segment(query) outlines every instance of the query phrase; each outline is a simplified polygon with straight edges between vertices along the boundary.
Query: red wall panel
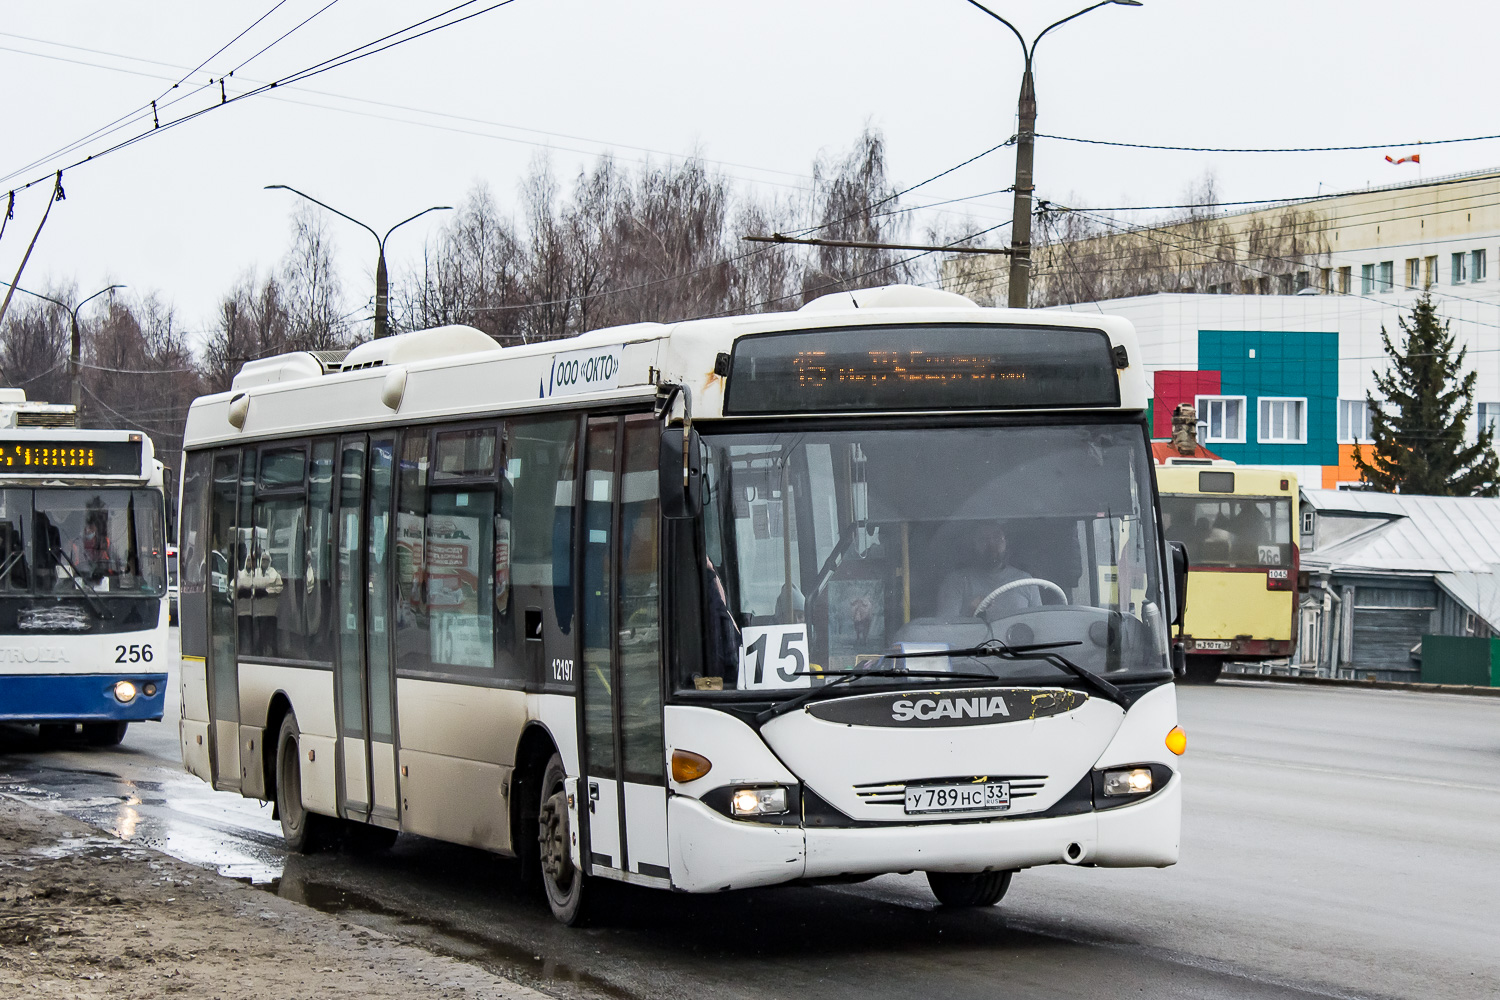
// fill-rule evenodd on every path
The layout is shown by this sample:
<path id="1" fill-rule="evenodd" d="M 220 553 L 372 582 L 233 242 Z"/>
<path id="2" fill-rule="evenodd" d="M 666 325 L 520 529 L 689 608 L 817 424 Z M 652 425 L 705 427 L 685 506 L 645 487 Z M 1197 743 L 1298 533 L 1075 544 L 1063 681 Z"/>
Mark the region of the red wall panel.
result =
<path id="1" fill-rule="evenodd" d="M 1176 371 L 1160 370 L 1154 374 L 1153 425 L 1152 434 L 1154 438 L 1171 438 L 1171 413 L 1177 405 L 1184 402 L 1193 404 L 1197 395 L 1216 395 L 1220 393 L 1221 379 L 1219 371 Z"/>

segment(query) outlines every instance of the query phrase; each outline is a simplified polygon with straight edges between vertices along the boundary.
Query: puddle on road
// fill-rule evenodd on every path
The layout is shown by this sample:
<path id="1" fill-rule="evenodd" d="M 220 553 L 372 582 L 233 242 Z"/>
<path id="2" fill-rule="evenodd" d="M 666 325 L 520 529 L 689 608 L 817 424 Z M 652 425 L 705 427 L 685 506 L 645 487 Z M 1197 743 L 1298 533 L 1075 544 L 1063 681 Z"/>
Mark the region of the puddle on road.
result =
<path id="1" fill-rule="evenodd" d="M 268 882 L 249 883 L 260 889 L 328 914 L 361 917 L 358 923 L 400 939 L 415 940 L 418 944 L 462 960 L 482 963 L 498 974 L 536 988 L 566 984 L 581 987 L 595 995 L 632 999 L 637 996 L 574 966 L 523 947 L 459 928 L 443 921 L 419 916 L 387 906 L 367 894 L 304 877 L 285 874 Z"/>

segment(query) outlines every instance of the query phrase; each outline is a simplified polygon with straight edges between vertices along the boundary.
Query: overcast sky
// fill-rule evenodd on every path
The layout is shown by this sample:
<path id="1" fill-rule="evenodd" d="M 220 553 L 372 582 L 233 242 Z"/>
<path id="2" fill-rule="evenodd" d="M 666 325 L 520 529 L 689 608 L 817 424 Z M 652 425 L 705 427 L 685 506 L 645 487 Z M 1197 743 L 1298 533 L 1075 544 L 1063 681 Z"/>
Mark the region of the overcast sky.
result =
<path id="1" fill-rule="evenodd" d="M 83 295 L 112 281 L 163 293 L 189 331 L 209 327 L 216 299 L 249 269 L 270 269 L 287 249 L 293 197 L 263 185 L 293 184 L 380 230 L 432 204 L 456 204 L 481 181 L 509 208 L 527 168 L 542 155 L 565 182 L 607 150 L 629 165 L 698 153 L 742 184 L 785 194 L 804 184 L 817 154 L 845 150 L 868 122 L 885 134 L 894 182 L 911 185 L 1012 136 L 1022 58 L 1014 36 L 964 0 L 517 0 L 477 18 L 307 81 L 235 103 L 64 173 L 67 200 L 55 206 L 21 284 L 75 281 Z M 1489 86 L 1500 7 L 1471 1 L 1423 7 L 1406 0 L 1148 0 L 1144 7 L 1105 6 L 1049 34 L 1036 53 L 1040 133 L 1167 145 L 1281 147 L 1403 142 L 1500 133 Z M 209 3 L 180 0 L 0 0 L 0 175 L 0 193 L 142 130 L 138 123 L 62 159 L 41 158 L 146 103 L 273 7 L 275 0 Z M 1417 178 L 1417 169 L 1384 162 L 1416 147 L 1330 154 L 1247 155 L 1124 150 L 1040 140 L 1035 160 L 1039 196 L 1098 206 L 1171 204 L 1209 170 L 1225 200 L 1297 196 Z M 234 74 L 230 97 L 452 7 L 459 0 L 341 0 Z M 289 0 L 162 102 L 229 71 L 327 4 L 329 0 Z M 1008 148 L 919 190 L 907 204 L 969 197 L 1009 186 L 1015 164 Z M 361 229 L 333 220 L 349 308 L 372 294 L 375 241 Z M 21 192 L 0 246 L 0 276 L 9 281 L 45 205 L 45 184 Z M 1428 177 L 1500 164 L 1500 141 L 1424 148 L 1420 170 Z M 1029 35 L 1085 5 L 1077 0 L 998 0 L 991 6 Z M 394 274 L 414 260 L 432 230 L 425 219 L 398 232 L 388 250 Z M 948 207 L 989 225 L 1010 218 L 1009 195 L 994 194 Z M 219 101 L 217 84 L 160 112 L 163 122 Z"/>

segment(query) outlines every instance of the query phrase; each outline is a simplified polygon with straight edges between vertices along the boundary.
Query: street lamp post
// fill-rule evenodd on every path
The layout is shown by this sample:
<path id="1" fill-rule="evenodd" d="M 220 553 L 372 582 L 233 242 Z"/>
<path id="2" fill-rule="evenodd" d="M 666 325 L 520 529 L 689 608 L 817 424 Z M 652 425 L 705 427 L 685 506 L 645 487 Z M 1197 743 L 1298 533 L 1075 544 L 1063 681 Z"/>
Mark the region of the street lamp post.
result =
<path id="1" fill-rule="evenodd" d="M 385 249 L 386 242 L 396 229 L 428 213 L 435 211 L 452 210 L 452 206 L 433 206 L 395 224 L 382 236 L 366 224 L 299 190 L 283 184 L 266 185 L 265 190 L 281 189 L 289 191 L 365 229 L 377 240 L 378 254 L 376 269 L 376 281 L 374 335 L 378 339 L 388 335 L 388 282 Z"/>
<path id="2" fill-rule="evenodd" d="M 1035 131 L 1036 101 L 1033 83 L 1032 65 L 1037 43 L 1052 29 L 1100 7 L 1114 4 L 1126 6 L 1143 6 L 1141 0 L 1103 0 L 1058 21 L 1043 29 L 1029 45 L 1014 25 L 976 0 L 966 1 L 1008 27 L 1021 44 L 1024 60 L 1024 70 L 1018 105 L 1018 127 L 1012 227 L 1012 250 L 1009 274 L 1008 305 L 1013 308 L 1027 308 L 1031 262 L 1031 207 L 1033 191 L 1033 158 Z"/>
<path id="3" fill-rule="evenodd" d="M 75 413 L 81 414 L 81 338 L 77 315 L 83 306 L 99 296 L 128 286 L 122 284 L 112 284 L 88 296 L 73 306 L 48 296 L 17 287 L 16 289 L 34 297 L 55 304 L 68 313 L 70 320 L 70 339 L 69 369 L 71 402 L 75 409 Z"/>

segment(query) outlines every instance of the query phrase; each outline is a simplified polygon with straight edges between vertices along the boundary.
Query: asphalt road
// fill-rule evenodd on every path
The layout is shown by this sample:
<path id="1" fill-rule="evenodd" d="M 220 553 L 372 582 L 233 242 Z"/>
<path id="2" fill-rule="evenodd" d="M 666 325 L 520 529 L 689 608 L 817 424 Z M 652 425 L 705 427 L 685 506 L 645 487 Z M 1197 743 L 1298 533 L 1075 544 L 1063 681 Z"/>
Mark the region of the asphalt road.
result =
<path id="1" fill-rule="evenodd" d="M 386 854 L 285 857 L 267 808 L 209 788 L 179 770 L 174 716 L 159 725 L 134 725 L 120 749 L 41 748 L 27 730 L 0 730 L 0 792 L 60 810 L 189 861 L 208 865 L 358 922 L 467 958 L 560 997 L 709 997 L 1102 997 L 1495 997 L 1500 984 L 1500 699 L 1235 683 L 1180 691 L 1182 721 L 1189 735 L 1182 860 L 1174 869 L 1131 871 L 1052 867 L 1019 873 L 1006 899 L 991 911 L 951 913 L 937 910 L 921 876 L 887 877 L 854 886 L 766 890 L 702 898 L 624 889 L 611 892 L 611 916 L 598 927 L 572 931 L 553 924 L 542 902 L 517 886 L 514 866 L 484 853 L 407 836 Z"/>

